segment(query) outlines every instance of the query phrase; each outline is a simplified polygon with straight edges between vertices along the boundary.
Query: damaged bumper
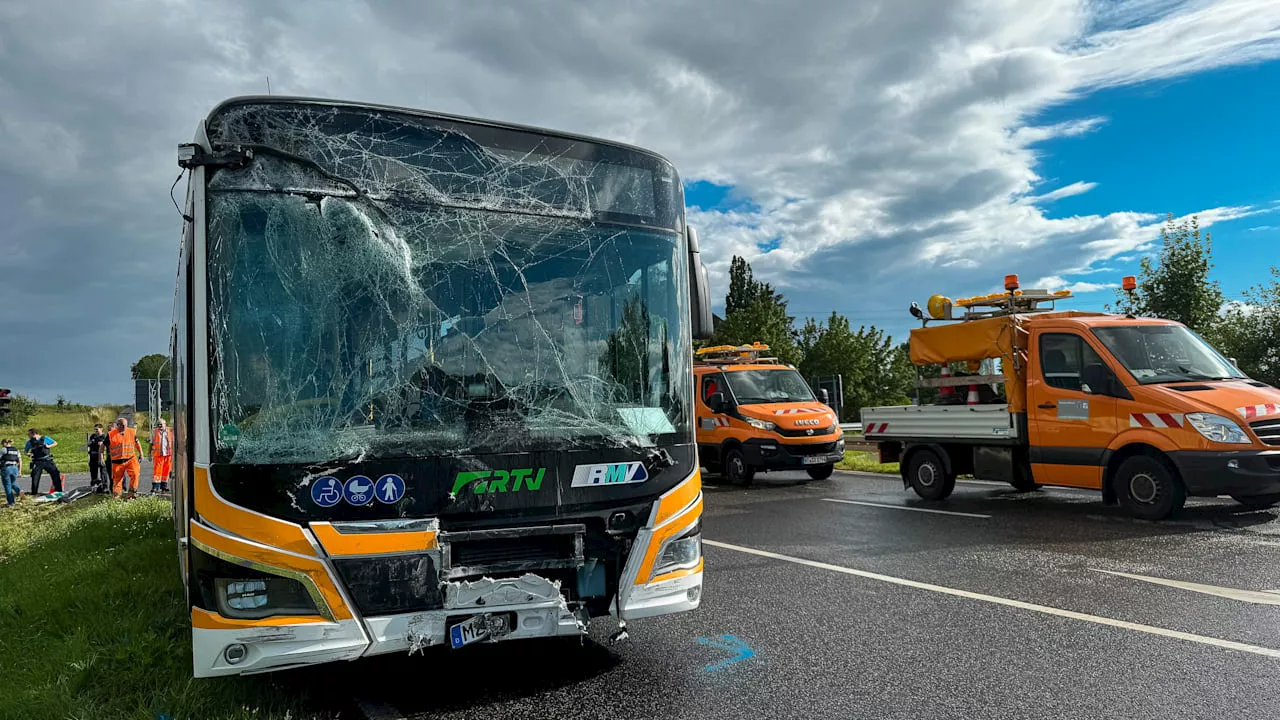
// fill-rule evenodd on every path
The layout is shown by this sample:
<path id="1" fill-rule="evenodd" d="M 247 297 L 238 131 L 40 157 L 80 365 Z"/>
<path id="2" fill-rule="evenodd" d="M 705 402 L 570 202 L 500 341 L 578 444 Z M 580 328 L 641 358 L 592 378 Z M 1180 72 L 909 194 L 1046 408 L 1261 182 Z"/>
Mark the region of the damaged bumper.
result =
<path id="1" fill-rule="evenodd" d="M 192 609 L 195 677 L 257 673 L 395 652 L 414 652 L 451 643 L 451 630 L 478 617 L 488 633 L 472 640 L 485 642 L 584 635 L 591 616 L 606 615 L 598 602 L 591 611 L 582 596 L 608 598 L 608 614 L 627 620 L 693 610 L 700 605 L 702 590 L 701 520 L 702 500 L 700 477 L 696 473 L 653 503 L 647 522 L 638 530 L 615 590 L 604 596 L 603 567 L 593 567 L 599 558 L 584 558 L 579 526 L 501 530 L 484 535 L 484 543 L 510 532 L 544 541 L 562 536 L 568 561 L 591 570 L 571 589 L 546 576 L 567 571 L 559 562 L 544 561 L 545 569 L 501 576 L 446 579 L 453 573 L 472 572 L 476 566 L 453 561 L 477 554 L 475 549 L 450 560 L 448 556 L 476 533 L 440 533 L 437 542 L 435 521 L 420 537 L 401 532 L 401 547 L 393 547 L 388 534 L 365 534 L 317 523 L 311 530 L 324 550 L 313 581 L 334 588 L 330 604 L 339 620 L 310 617 L 271 617 L 256 621 L 227 619 L 201 608 Z M 430 604 L 411 612 L 377 612 L 373 586 Z M 441 581 L 424 590 L 419 578 L 425 572 Z M 352 572 L 358 566 L 368 573 Z"/>

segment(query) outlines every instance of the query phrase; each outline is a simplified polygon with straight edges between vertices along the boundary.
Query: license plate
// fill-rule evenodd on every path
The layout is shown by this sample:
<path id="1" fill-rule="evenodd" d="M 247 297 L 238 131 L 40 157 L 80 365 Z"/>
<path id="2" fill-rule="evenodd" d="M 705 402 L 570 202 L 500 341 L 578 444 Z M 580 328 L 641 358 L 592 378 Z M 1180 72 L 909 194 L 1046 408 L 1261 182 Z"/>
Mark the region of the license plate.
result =
<path id="1" fill-rule="evenodd" d="M 822 455 L 818 455 L 816 456 L 805 456 L 802 460 L 802 464 L 807 465 L 825 464 L 830 462 L 829 457 Z"/>
<path id="2" fill-rule="evenodd" d="M 489 626 L 484 616 L 476 616 L 450 627 L 450 637 L 451 647 L 456 649 L 486 638 L 489 634 Z"/>

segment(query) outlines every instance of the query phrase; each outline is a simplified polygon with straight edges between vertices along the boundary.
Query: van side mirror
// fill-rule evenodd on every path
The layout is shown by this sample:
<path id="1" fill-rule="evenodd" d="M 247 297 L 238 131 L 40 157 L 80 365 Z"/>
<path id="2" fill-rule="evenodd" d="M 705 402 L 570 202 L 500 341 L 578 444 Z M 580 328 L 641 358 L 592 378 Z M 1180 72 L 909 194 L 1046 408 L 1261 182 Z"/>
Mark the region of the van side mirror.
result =
<path id="1" fill-rule="evenodd" d="M 1128 391 L 1123 386 L 1113 372 L 1103 364 L 1094 363 L 1084 367 L 1081 373 L 1082 385 L 1088 388 L 1087 393 L 1120 398 L 1132 399 Z"/>
<path id="2" fill-rule="evenodd" d="M 717 413 L 722 413 L 726 408 L 727 403 L 725 395 L 720 392 L 716 392 L 707 397 L 706 404 L 711 411 Z"/>
<path id="3" fill-rule="evenodd" d="M 692 338 L 697 339 L 708 339 L 713 335 L 714 329 L 708 273 L 701 259 L 697 232 L 694 227 L 686 225 L 688 256 L 689 280 Z"/>
<path id="4" fill-rule="evenodd" d="M 828 390 L 825 388 L 821 388 L 819 391 L 819 396 L 822 404 L 826 405 L 830 405 L 830 396 Z"/>

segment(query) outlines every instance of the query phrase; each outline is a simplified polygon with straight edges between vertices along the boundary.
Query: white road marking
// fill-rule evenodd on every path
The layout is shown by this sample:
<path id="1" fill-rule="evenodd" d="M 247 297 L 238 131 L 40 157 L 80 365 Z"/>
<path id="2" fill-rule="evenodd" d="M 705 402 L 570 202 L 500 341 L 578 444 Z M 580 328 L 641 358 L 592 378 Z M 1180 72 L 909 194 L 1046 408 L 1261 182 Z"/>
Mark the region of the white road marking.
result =
<path id="1" fill-rule="evenodd" d="M 986 519 L 992 517 L 989 515 L 939 510 L 898 505 L 878 503 L 874 502 L 849 500 L 829 498 L 824 498 L 825 501 L 832 502 L 867 506 L 911 511 L 967 517 L 980 518 Z"/>
<path id="2" fill-rule="evenodd" d="M 1280 593 L 1268 591 L 1254 591 L 1160 578 L 1107 570 L 1091 568 L 1093 571 L 1186 590 L 1244 602 L 1248 602 L 1257 604 L 1280 605 Z"/>
<path id="3" fill-rule="evenodd" d="M 1251 645 L 1233 641 L 1120 620 L 1031 603 L 931 584 L 771 552 L 753 548 L 704 539 L 704 544 L 723 549 L 730 550 L 908 587 L 969 599 L 975 600 L 1118 628 L 1280 659 L 1280 650 Z"/>

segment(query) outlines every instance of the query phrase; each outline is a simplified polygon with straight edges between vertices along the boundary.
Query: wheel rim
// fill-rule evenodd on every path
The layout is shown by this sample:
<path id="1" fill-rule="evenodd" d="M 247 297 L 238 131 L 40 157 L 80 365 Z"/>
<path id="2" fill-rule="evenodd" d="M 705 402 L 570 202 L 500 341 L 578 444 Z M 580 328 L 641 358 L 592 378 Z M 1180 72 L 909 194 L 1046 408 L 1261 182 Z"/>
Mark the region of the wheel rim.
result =
<path id="1" fill-rule="evenodd" d="M 1138 473 L 1131 477 L 1129 484 L 1130 495 L 1136 502 L 1144 504 L 1154 504 L 1160 495 L 1159 483 L 1149 473 Z"/>
<path id="2" fill-rule="evenodd" d="M 937 472 L 935 468 L 932 464 L 926 463 L 920 466 L 917 471 L 917 480 L 921 487 L 931 487 L 937 482 Z"/>
<path id="3" fill-rule="evenodd" d="M 730 467 L 730 472 L 733 477 L 738 478 L 745 476 L 745 466 L 741 458 L 736 456 L 731 458 L 729 463 Z"/>

